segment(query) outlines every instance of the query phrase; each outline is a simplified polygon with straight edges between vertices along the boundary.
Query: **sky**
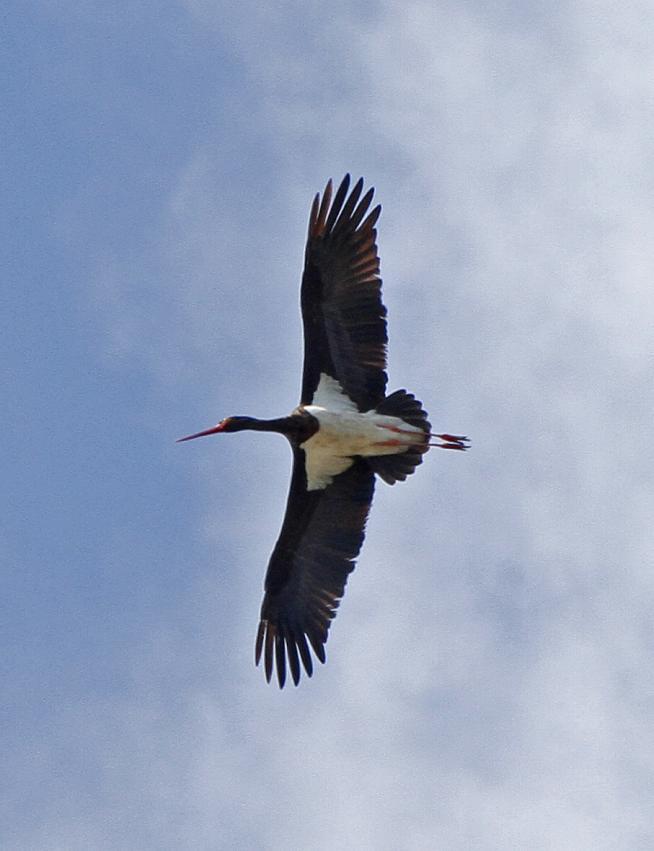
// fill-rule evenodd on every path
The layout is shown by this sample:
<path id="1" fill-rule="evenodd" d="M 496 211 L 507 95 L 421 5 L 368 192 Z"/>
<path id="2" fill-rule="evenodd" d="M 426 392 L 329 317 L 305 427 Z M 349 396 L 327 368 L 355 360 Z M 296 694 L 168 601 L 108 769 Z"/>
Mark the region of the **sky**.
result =
<path id="1" fill-rule="evenodd" d="M 277 849 L 619 851 L 654 848 L 654 541 L 653 364 L 654 24 L 649 3 L 569 0 L 558 3 L 353 0 L 282 2 L 20 0 L 4 13 L 0 351 L 2 360 L 2 654 L 0 844 L 3 849 Z M 244 433 L 177 445 L 175 439 L 233 414 L 279 417 L 298 404 L 302 349 L 298 291 L 308 214 L 314 193 L 347 171 L 376 187 L 384 298 L 389 311 L 389 391 L 405 386 L 423 400 L 435 429 L 471 437 L 470 453 L 430 453 L 416 475 L 392 488 L 379 483 L 363 550 L 330 633 L 325 664 L 297 688 L 269 686 L 252 661 L 264 573 L 283 515 L 292 457 L 278 436 Z"/>

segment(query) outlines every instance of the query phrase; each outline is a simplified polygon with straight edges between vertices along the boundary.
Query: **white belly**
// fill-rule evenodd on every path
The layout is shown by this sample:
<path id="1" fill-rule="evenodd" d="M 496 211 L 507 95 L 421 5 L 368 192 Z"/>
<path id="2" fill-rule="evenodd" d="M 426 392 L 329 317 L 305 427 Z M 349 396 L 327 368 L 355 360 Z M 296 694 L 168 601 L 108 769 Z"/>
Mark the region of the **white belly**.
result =
<path id="1" fill-rule="evenodd" d="M 304 408 L 319 421 L 319 430 L 300 446 L 305 452 L 308 490 L 322 489 L 332 482 L 333 477 L 345 471 L 352 465 L 355 456 L 375 456 L 402 453 L 410 446 L 424 443 L 425 435 L 422 430 L 405 422 L 397 417 L 379 414 L 373 411 L 362 413 L 350 410 L 332 411 L 318 405 L 311 405 Z"/>

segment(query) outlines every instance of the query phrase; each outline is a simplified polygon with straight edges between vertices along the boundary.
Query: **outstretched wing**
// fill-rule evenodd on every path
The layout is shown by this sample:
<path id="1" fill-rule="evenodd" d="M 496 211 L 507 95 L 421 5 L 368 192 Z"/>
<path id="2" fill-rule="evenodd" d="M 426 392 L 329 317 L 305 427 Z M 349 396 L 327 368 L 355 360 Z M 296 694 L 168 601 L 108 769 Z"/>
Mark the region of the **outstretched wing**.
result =
<path id="1" fill-rule="evenodd" d="M 286 512 L 280 535 L 270 560 L 265 582 L 265 591 L 256 643 L 255 659 L 257 666 L 263 653 L 266 678 L 269 682 L 275 666 L 280 688 L 285 684 L 287 659 L 293 681 L 297 685 L 300 678 L 300 660 L 308 676 L 314 671 L 309 644 L 320 662 L 325 662 L 324 644 L 327 640 L 329 627 L 343 595 L 348 575 L 353 569 L 364 538 L 366 521 L 374 492 L 374 474 L 364 461 L 358 460 L 345 472 L 339 475 L 325 489 L 308 491 L 303 450 L 295 447 L 293 471 Z"/>
<path id="2" fill-rule="evenodd" d="M 332 182 L 328 182 L 322 197 L 316 194 L 311 211 L 301 292 L 301 301 L 304 331 L 304 362 L 301 404 L 311 404 L 322 372 L 337 380 L 345 392 L 362 411 L 372 409 L 384 398 L 386 383 L 386 310 L 382 302 L 375 225 L 382 208 L 378 205 L 368 214 L 374 191 L 370 189 L 362 198 L 363 178 L 358 181 L 346 199 L 351 178 L 347 174 L 332 200 Z"/>

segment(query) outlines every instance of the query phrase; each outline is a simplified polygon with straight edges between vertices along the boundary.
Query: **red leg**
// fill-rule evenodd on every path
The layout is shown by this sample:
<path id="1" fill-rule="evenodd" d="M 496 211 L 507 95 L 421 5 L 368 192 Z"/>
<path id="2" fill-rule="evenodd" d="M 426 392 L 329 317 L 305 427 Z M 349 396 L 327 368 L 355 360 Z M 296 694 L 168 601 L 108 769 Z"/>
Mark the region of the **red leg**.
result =
<path id="1" fill-rule="evenodd" d="M 430 444 L 430 445 L 438 448 L 453 449 L 464 451 L 468 448 L 469 442 L 468 438 L 464 436 L 458 436 L 444 433 L 442 434 L 433 434 L 429 436 L 438 438 L 444 442 Z"/>

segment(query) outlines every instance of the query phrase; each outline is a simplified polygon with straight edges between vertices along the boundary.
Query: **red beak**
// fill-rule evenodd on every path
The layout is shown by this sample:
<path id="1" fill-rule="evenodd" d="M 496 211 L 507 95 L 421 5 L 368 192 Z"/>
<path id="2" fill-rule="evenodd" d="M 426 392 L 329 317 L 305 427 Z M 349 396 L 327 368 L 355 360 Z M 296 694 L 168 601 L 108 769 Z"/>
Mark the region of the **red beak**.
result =
<path id="1" fill-rule="evenodd" d="M 224 430 L 224 423 L 220 423 L 213 427 L 185 437 L 179 439 L 175 442 L 182 442 L 190 440 L 204 436 L 206 436 L 218 433 Z"/>

